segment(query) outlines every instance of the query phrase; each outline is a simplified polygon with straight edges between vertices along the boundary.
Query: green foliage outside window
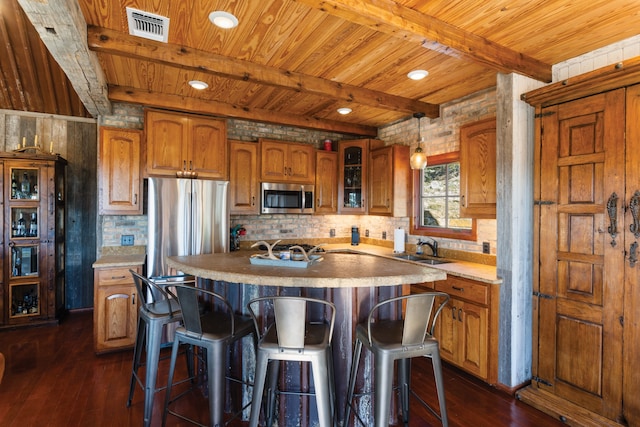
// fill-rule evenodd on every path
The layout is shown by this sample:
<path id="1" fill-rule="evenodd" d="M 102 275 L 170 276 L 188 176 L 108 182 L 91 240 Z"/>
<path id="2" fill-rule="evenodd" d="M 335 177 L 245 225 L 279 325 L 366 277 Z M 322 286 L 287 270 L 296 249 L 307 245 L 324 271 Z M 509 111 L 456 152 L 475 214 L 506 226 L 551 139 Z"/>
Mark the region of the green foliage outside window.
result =
<path id="1" fill-rule="evenodd" d="M 421 227 L 430 227 L 456 229 L 471 229 L 473 221 L 469 218 L 460 218 L 460 166 L 459 162 L 449 163 L 431 166 L 427 166 L 422 173 L 421 203 L 422 207 L 421 212 Z"/>

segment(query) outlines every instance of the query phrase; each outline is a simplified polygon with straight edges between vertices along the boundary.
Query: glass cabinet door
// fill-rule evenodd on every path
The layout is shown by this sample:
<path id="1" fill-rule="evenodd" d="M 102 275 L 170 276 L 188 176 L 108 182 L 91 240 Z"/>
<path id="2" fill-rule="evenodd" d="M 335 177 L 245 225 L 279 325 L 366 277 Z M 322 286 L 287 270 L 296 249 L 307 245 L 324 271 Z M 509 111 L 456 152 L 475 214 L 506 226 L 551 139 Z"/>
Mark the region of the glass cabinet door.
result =
<path id="1" fill-rule="evenodd" d="M 11 277 L 34 276 L 38 276 L 39 270 L 38 260 L 39 250 L 39 244 L 33 245 L 11 245 Z"/>
<path id="2" fill-rule="evenodd" d="M 38 238 L 39 234 L 39 229 L 38 222 L 39 216 L 37 207 L 11 207 L 10 211 L 11 227 L 11 238 Z"/>
<path id="3" fill-rule="evenodd" d="M 339 209 L 340 213 L 362 214 L 366 213 L 367 208 L 366 204 L 367 196 L 367 159 L 369 151 L 369 140 L 348 140 L 339 142 L 339 174 L 340 174 L 338 191 L 339 199 Z"/>
<path id="4" fill-rule="evenodd" d="M 39 175 L 38 173 L 39 169 L 35 168 L 11 168 L 11 192 L 10 196 L 11 200 L 20 200 L 24 199 L 37 200 L 39 199 Z"/>
<path id="5" fill-rule="evenodd" d="M 10 288 L 10 300 L 11 304 L 10 317 L 15 318 L 17 317 L 39 315 L 40 313 L 40 306 L 39 283 L 27 283 L 29 284 L 12 285 Z"/>

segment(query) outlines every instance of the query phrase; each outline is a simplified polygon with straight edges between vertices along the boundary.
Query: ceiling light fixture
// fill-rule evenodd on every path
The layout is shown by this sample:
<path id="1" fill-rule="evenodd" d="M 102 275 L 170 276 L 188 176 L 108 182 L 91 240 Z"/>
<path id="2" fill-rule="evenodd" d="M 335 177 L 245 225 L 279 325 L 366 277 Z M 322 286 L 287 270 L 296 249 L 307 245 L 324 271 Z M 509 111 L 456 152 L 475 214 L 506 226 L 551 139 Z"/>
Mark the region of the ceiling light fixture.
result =
<path id="1" fill-rule="evenodd" d="M 408 77 L 413 80 L 420 80 L 428 76 L 428 71 L 424 70 L 413 70 L 408 73 L 407 76 Z"/>
<path id="2" fill-rule="evenodd" d="M 421 118 L 426 115 L 423 113 L 414 113 L 413 117 L 418 119 L 418 144 L 416 148 L 414 153 L 410 156 L 410 163 L 411 169 L 424 169 L 427 164 L 427 158 L 421 147 L 423 140 L 421 136 L 421 128 L 420 126 Z"/>
<path id="3" fill-rule="evenodd" d="M 212 23 L 217 26 L 224 29 L 229 29 L 234 28 L 238 25 L 239 21 L 234 15 L 228 12 L 222 11 L 214 11 L 209 14 L 209 18 Z"/>
<path id="4" fill-rule="evenodd" d="M 352 109 L 347 107 L 341 107 L 343 108 L 338 108 L 337 111 L 339 114 L 344 115 L 350 114 L 352 111 Z"/>
<path id="5" fill-rule="evenodd" d="M 189 85 L 191 85 L 194 89 L 201 90 L 207 89 L 210 86 L 205 82 L 197 80 L 191 80 L 193 81 L 189 81 Z"/>

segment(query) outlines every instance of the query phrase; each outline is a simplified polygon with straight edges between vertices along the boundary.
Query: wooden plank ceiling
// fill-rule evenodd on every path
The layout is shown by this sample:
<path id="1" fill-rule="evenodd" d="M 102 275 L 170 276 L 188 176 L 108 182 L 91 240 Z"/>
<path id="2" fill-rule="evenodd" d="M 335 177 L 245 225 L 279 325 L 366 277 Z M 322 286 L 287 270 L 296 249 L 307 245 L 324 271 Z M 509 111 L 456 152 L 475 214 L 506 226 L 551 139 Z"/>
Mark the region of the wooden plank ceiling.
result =
<path id="1" fill-rule="evenodd" d="M 129 0 L 125 2 L 90 0 L 0 0 L 0 108 L 80 116 L 104 114 L 111 102 L 134 102 L 152 106 L 357 134 L 375 134 L 376 128 L 406 118 L 419 111 L 437 118 L 439 105 L 495 85 L 497 72 L 514 72 L 547 82 L 551 80 L 551 65 L 638 34 L 640 23 L 640 2 L 636 0 L 428 0 L 202 0 L 180 1 Z M 125 6 L 170 18 L 167 44 L 130 35 Z M 238 17 L 239 25 L 233 29 L 222 30 L 212 25 L 207 16 L 214 10 L 229 11 Z M 409 80 L 406 73 L 415 69 L 427 69 L 429 77 L 418 81 Z M 203 80 L 210 88 L 199 92 L 188 85 L 189 80 Z M 336 109 L 347 106 L 354 112 L 341 116 Z M 85 22 L 89 25 L 74 32 L 67 29 Z M 62 65 L 68 79 L 52 57 Z"/>

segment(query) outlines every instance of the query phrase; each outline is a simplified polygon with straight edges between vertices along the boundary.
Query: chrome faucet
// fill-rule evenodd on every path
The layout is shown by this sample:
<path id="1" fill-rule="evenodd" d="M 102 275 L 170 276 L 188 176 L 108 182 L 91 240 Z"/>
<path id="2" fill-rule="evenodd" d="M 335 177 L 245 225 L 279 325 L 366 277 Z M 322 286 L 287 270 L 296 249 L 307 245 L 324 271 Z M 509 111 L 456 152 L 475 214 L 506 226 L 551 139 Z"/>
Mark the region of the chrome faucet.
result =
<path id="1" fill-rule="evenodd" d="M 416 246 L 417 246 L 416 253 L 418 254 L 422 254 L 422 246 L 424 245 L 428 246 L 431 250 L 434 257 L 438 257 L 438 244 L 436 240 L 432 238 L 428 237 L 426 237 L 432 241 L 430 242 L 424 241 L 420 238 L 419 240 Z"/>

